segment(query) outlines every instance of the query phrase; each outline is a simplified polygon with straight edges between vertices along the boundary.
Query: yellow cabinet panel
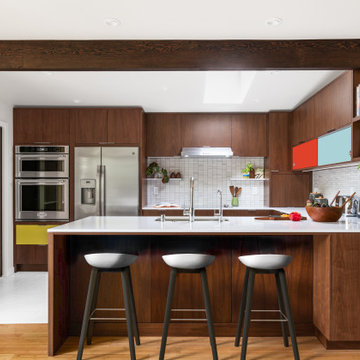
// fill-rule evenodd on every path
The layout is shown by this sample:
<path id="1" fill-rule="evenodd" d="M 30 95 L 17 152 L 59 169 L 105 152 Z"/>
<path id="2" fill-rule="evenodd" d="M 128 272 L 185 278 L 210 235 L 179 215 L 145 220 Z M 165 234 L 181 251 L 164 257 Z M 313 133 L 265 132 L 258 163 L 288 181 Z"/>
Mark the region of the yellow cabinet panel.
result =
<path id="1" fill-rule="evenodd" d="M 48 229 L 57 226 L 55 225 L 16 225 L 16 245 L 48 245 L 48 236 L 47 231 Z"/>

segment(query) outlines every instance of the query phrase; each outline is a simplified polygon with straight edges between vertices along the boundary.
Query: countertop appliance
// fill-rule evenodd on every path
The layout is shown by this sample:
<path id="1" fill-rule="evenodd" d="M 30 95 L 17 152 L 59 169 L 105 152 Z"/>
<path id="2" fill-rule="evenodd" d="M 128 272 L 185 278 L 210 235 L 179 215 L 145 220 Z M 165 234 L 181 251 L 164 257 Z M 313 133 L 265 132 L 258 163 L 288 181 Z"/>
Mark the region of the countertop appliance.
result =
<path id="1" fill-rule="evenodd" d="M 15 178 L 67 178 L 69 175 L 69 146 L 43 146 L 38 145 L 34 146 L 15 146 Z"/>
<path id="2" fill-rule="evenodd" d="M 16 220 L 32 220 L 36 221 L 41 220 L 69 220 L 69 146 L 28 146 L 15 146 L 15 216 Z"/>
<path id="3" fill-rule="evenodd" d="M 139 149 L 136 147 L 75 147 L 75 219 L 80 219 L 89 216 L 125 216 L 138 215 L 139 205 Z"/>

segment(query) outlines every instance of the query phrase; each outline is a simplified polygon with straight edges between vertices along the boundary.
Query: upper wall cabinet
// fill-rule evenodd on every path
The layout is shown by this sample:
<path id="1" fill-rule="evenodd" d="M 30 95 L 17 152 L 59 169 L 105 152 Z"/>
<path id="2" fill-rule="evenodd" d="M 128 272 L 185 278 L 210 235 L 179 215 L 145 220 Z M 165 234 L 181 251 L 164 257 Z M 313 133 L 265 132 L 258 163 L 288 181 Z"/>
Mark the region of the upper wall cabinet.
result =
<path id="1" fill-rule="evenodd" d="M 290 128 L 290 139 L 293 146 L 305 141 L 310 140 L 325 134 L 330 131 L 334 131 L 352 122 L 353 100 L 352 71 L 347 71 L 322 89 L 308 100 L 295 109 L 293 113 L 293 119 Z"/>
<path id="2" fill-rule="evenodd" d="M 183 140 L 183 146 L 186 147 L 208 146 L 221 147 L 231 147 L 231 120 L 228 115 L 220 114 L 205 114 L 182 114 Z"/>
<path id="3" fill-rule="evenodd" d="M 293 147 L 293 162 L 292 166 L 293 170 L 297 170 L 307 168 L 316 167 L 318 163 L 318 138 L 313 140 L 309 141 Z"/>
<path id="4" fill-rule="evenodd" d="M 69 110 L 65 109 L 42 109 L 22 108 L 14 109 L 14 145 L 29 144 L 44 144 L 65 145 L 69 144 L 70 139 L 69 118 Z"/>
<path id="5" fill-rule="evenodd" d="M 143 110 L 140 108 L 125 108 L 121 109 L 108 109 L 108 142 L 116 144 L 139 144 L 140 140 L 140 135 L 141 121 L 143 117 Z"/>
<path id="6" fill-rule="evenodd" d="M 340 163 L 344 162 L 351 161 L 351 127 L 348 127 L 323 136 L 318 139 L 318 166 L 324 165 Z"/>
<path id="7" fill-rule="evenodd" d="M 75 144 L 92 144 L 107 143 L 107 109 L 96 109 L 88 108 L 86 109 L 82 108 L 73 110 L 72 110 L 71 114 L 75 132 Z"/>
<path id="8" fill-rule="evenodd" d="M 146 156 L 154 157 L 161 156 L 178 156 L 181 154 L 182 144 L 182 127 L 181 114 L 161 113 L 146 114 Z"/>
<path id="9" fill-rule="evenodd" d="M 235 156 L 256 156 L 263 157 L 267 156 L 267 114 L 240 114 L 232 116 L 231 141 L 231 145 Z"/>
<path id="10" fill-rule="evenodd" d="M 79 145 L 90 144 L 97 144 L 104 145 L 108 144 L 131 145 L 139 144 L 140 140 L 140 135 L 141 123 L 143 115 L 143 110 L 140 108 L 117 108 L 109 109 L 87 108 L 82 108 L 78 109 L 72 110 L 72 120 L 74 124 L 75 140 L 75 144 Z"/>

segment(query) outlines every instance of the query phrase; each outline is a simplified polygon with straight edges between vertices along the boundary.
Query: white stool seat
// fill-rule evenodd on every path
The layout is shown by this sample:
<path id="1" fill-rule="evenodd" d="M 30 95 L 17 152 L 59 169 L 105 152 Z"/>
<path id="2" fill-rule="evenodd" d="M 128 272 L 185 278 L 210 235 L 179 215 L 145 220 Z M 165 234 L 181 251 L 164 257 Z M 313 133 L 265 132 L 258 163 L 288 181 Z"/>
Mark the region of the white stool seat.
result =
<path id="1" fill-rule="evenodd" d="M 240 262 L 246 266 L 251 268 L 263 270 L 274 270 L 283 268 L 290 264 L 291 260 L 292 260 L 292 256 L 288 255 L 276 254 L 258 254 L 256 255 L 251 255 L 239 256 Z"/>
<path id="2" fill-rule="evenodd" d="M 171 267 L 179 269 L 192 270 L 204 268 L 210 265 L 214 260 L 216 256 L 204 254 L 199 254 L 183 253 L 181 254 L 171 254 L 162 256 L 165 263 Z"/>
<path id="3" fill-rule="evenodd" d="M 85 260 L 86 258 L 87 263 L 93 267 L 101 269 L 116 269 L 123 268 L 129 266 L 136 261 L 138 256 L 129 254 L 117 253 L 95 253 L 93 254 L 89 254 L 85 255 Z"/>

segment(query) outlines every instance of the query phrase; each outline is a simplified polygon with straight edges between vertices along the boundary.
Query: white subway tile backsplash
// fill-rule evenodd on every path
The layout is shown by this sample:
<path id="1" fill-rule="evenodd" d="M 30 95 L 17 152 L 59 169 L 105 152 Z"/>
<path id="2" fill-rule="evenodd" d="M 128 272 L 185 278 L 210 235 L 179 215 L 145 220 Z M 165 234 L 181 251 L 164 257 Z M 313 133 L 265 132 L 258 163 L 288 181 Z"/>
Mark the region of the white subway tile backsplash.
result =
<path id="1" fill-rule="evenodd" d="M 326 198 L 332 199 L 334 197 L 338 190 L 340 190 L 342 195 L 351 195 L 355 190 L 359 196 L 360 194 L 360 170 L 357 169 L 357 164 L 354 164 L 354 166 L 334 169 L 326 169 L 313 172 L 313 191 L 322 192 Z"/>
<path id="2" fill-rule="evenodd" d="M 239 207 L 262 208 L 264 205 L 264 181 L 233 181 L 232 178 L 242 179 L 241 169 L 245 167 L 248 162 L 251 162 L 255 168 L 264 168 L 264 158 L 242 158 L 220 159 L 193 159 L 173 158 L 169 158 L 148 158 L 148 165 L 152 162 L 156 162 L 162 167 L 166 168 L 170 174 L 172 171 L 181 173 L 183 179 L 180 181 L 171 181 L 166 184 L 162 184 L 161 181 L 147 181 L 147 206 L 158 204 L 164 202 L 173 202 L 178 204 L 183 207 L 189 207 L 189 178 L 194 175 L 195 181 L 195 195 L 194 200 L 196 208 L 216 208 L 219 204 L 217 193 L 218 188 L 223 191 L 223 199 L 224 205 L 231 205 L 232 198 L 229 189 L 230 184 L 242 188 L 242 191 L 239 197 Z"/>

